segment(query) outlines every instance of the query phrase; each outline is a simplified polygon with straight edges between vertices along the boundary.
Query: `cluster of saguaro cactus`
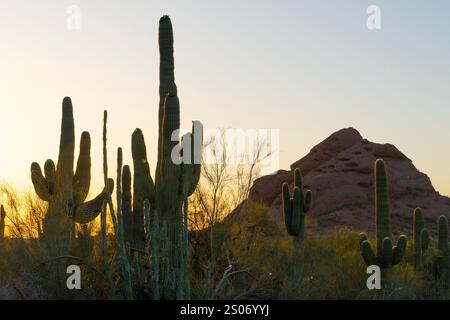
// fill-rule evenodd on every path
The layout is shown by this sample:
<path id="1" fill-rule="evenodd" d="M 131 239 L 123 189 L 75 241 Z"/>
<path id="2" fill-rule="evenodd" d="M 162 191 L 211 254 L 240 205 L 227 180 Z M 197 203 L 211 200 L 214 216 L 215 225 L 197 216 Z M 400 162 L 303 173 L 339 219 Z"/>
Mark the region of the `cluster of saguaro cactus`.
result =
<path id="1" fill-rule="evenodd" d="M 393 247 L 391 238 L 389 208 L 389 204 L 386 173 L 383 159 L 378 159 L 375 161 L 374 176 L 375 198 L 376 228 L 376 246 L 377 250 L 375 254 L 367 237 L 365 234 L 361 234 L 360 243 L 360 247 L 362 256 L 367 265 L 378 265 L 380 268 L 385 269 L 389 268 L 399 263 L 403 258 L 407 242 L 406 236 L 403 235 L 399 237 L 397 245 Z"/>
<path id="2" fill-rule="evenodd" d="M 310 190 L 303 192 L 302 178 L 300 170 L 297 167 L 294 172 L 294 180 L 293 197 L 291 198 L 289 187 L 288 183 L 283 183 L 282 188 L 282 204 L 286 228 L 288 233 L 294 238 L 294 242 L 297 246 L 303 243 L 305 236 L 305 214 L 309 211 L 311 204 L 312 194 Z"/>
<path id="3" fill-rule="evenodd" d="M 192 134 L 183 135 L 181 150 L 180 143 L 172 139 L 174 132 L 180 129 L 180 116 L 179 103 L 174 75 L 173 38 L 172 25 L 169 16 L 164 16 L 160 19 L 159 28 L 159 39 L 160 57 L 159 118 L 158 157 L 155 176 L 155 196 L 154 203 L 150 202 L 150 215 L 157 214 L 160 229 L 159 234 L 166 239 L 165 244 L 165 249 L 162 255 L 166 257 L 164 265 L 160 266 L 159 287 L 161 298 L 189 298 L 190 292 L 188 265 L 186 260 L 188 256 L 187 235 L 188 222 L 183 210 L 187 202 L 186 200 L 194 191 L 200 178 L 202 137 L 203 128 L 200 122 L 194 121 Z M 180 151 L 179 159 L 173 151 L 178 147 Z"/>
<path id="4" fill-rule="evenodd" d="M 424 255 L 430 244 L 430 239 L 428 231 L 425 227 L 424 217 L 421 208 L 417 208 L 414 210 L 413 221 L 413 235 L 414 257 L 414 266 L 415 270 L 421 270 L 423 266 L 424 260 Z"/>
<path id="5" fill-rule="evenodd" d="M 440 216 L 438 222 L 438 253 L 437 266 L 438 276 L 444 281 L 444 285 L 448 288 L 450 284 L 450 250 L 449 246 L 448 223 L 448 219 L 444 216 Z"/>
<path id="6" fill-rule="evenodd" d="M 190 297 L 190 290 L 188 266 L 188 243 L 187 198 L 194 192 L 200 177 L 201 163 L 202 132 L 203 128 L 199 121 L 194 121 L 192 132 L 184 135 L 180 142 L 172 138 L 177 135 L 180 128 L 180 117 L 179 102 L 174 77 L 173 36 L 172 25 L 169 16 L 164 16 L 160 19 L 159 28 L 160 65 L 158 152 L 155 179 L 152 179 L 147 158 L 145 141 L 141 129 L 136 129 L 132 136 L 132 153 L 134 169 L 133 180 L 133 195 L 131 191 L 131 174 L 129 166 L 124 166 L 122 180 L 122 207 L 125 239 L 140 249 L 146 247 L 146 242 L 150 244 L 150 261 L 152 273 L 150 284 L 153 298 L 182 299 Z"/>
<path id="7" fill-rule="evenodd" d="M 67 97 L 63 99 L 62 110 L 62 117 L 61 132 L 58 161 L 56 167 L 52 160 L 47 160 L 44 167 L 44 176 L 38 163 L 31 164 L 31 178 L 37 195 L 43 200 L 48 202 L 48 208 L 43 223 L 43 239 L 52 246 L 58 246 L 65 252 L 68 248 L 69 235 L 74 222 L 85 223 L 93 220 L 100 213 L 105 196 L 105 190 L 95 198 L 90 201 L 85 202 L 90 186 L 91 174 L 90 176 L 91 163 L 90 152 L 91 142 L 89 132 L 83 132 L 81 136 L 80 152 L 75 173 L 73 168 L 74 164 L 75 134 L 72 101 Z M 113 187 L 114 182 L 110 178 L 109 183 L 110 191 Z"/>
<path id="8" fill-rule="evenodd" d="M 133 177 L 133 194 L 131 188 L 131 173 L 130 168 L 127 164 L 123 167 L 122 184 L 122 209 L 124 225 L 124 231 L 125 241 L 138 248 L 142 249 L 145 243 L 145 237 L 144 228 L 145 224 L 144 217 L 144 201 L 147 199 L 150 203 L 154 203 L 155 199 L 155 188 L 153 180 L 150 174 L 149 164 L 147 158 L 146 147 L 143 134 L 140 129 L 136 129 L 132 136 L 132 154 L 134 170 Z"/>
<path id="9" fill-rule="evenodd" d="M 5 234 L 5 224 L 6 212 L 3 205 L 0 205 L 0 239 L 3 239 Z"/>

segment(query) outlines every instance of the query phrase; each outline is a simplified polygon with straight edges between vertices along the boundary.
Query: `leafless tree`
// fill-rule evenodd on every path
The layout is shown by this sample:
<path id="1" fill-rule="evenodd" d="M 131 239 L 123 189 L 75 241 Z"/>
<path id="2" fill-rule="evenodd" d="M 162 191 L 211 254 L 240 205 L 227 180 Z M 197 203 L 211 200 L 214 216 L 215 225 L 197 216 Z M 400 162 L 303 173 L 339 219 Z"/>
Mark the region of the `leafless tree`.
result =
<path id="1" fill-rule="evenodd" d="M 222 221 L 232 213 L 234 209 L 247 200 L 253 183 L 260 175 L 262 161 L 271 156 L 272 152 L 266 152 L 266 140 L 260 139 L 250 144 L 248 152 L 236 155 L 233 150 L 228 149 L 230 145 L 225 130 L 221 130 L 220 135 L 211 137 L 204 142 L 204 150 L 209 150 L 209 159 L 203 159 L 201 180 L 193 196 L 190 200 L 190 222 L 191 230 L 207 230 L 209 235 L 209 259 L 204 266 L 208 283 L 207 298 L 215 297 L 224 283 L 224 275 L 227 280 L 231 273 L 225 272 L 216 285 L 213 273 L 221 274 L 224 270 L 217 270 L 217 254 L 220 249 L 216 246 L 223 241 L 215 235 L 215 225 Z M 243 273 L 239 270 L 234 270 L 232 275 Z"/>

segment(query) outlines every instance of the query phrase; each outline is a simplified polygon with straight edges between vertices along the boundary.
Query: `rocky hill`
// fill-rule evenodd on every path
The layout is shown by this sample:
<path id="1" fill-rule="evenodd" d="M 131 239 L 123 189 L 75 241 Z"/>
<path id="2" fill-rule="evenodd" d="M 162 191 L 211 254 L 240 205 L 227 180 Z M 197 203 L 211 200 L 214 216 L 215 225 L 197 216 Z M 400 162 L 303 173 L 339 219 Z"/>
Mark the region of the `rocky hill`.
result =
<path id="1" fill-rule="evenodd" d="M 393 232 L 411 234 L 413 209 L 419 206 L 423 209 L 429 229 L 433 234 L 436 229 L 436 219 L 443 214 L 450 217 L 450 199 L 439 194 L 434 188 L 428 176 L 416 169 L 411 160 L 391 144 L 378 144 L 363 138 L 358 131 L 353 128 L 345 128 L 334 133 L 316 146 L 305 156 L 291 165 L 291 171 L 281 170 L 273 175 L 264 176 L 255 181 L 250 193 L 250 200 L 267 203 L 276 218 L 282 220 L 281 201 L 281 184 L 286 181 L 292 185 L 293 181 L 293 170 L 298 167 L 302 172 L 304 179 L 304 187 L 312 190 L 313 196 L 313 205 L 308 215 L 313 221 L 312 225 L 321 233 L 331 229 L 345 227 L 373 232 L 375 223 L 374 216 L 373 166 L 376 158 L 383 158 L 386 162 L 390 198 L 391 220 L 393 227 Z"/>

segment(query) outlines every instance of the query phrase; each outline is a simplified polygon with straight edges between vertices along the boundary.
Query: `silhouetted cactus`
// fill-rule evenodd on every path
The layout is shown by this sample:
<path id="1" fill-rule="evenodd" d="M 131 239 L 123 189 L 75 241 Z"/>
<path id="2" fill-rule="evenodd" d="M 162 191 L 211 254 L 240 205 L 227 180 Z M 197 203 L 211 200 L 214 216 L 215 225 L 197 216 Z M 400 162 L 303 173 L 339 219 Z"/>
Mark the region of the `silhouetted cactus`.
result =
<path id="1" fill-rule="evenodd" d="M 140 129 L 136 129 L 132 136 L 132 153 L 134 169 L 133 178 L 133 193 L 131 193 L 129 168 L 125 169 L 122 179 L 122 192 L 124 199 L 122 206 L 124 221 L 125 238 L 133 240 L 133 245 L 139 248 L 150 247 L 151 278 L 150 282 L 151 292 L 154 299 L 162 298 L 169 299 L 185 299 L 190 297 L 188 250 L 188 243 L 187 198 L 194 192 L 199 180 L 201 171 L 202 125 L 199 121 L 194 121 L 192 132 L 184 135 L 180 141 L 172 140 L 172 136 L 176 136 L 180 128 L 180 112 L 177 90 L 174 79 L 173 36 L 171 21 L 168 16 L 164 16 L 160 19 L 159 28 L 160 68 L 158 144 L 157 162 L 154 182 L 151 176 L 147 156 L 144 135 Z M 150 223 L 148 226 L 145 218 L 149 217 Z M 150 229 L 151 233 L 150 239 L 147 234 Z"/>
<path id="2" fill-rule="evenodd" d="M 61 245 L 63 249 L 67 251 L 68 231 L 72 222 L 86 223 L 96 218 L 101 211 L 102 204 L 105 199 L 105 190 L 91 201 L 85 202 L 90 186 L 90 171 L 91 165 L 90 150 L 91 144 L 89 132 L 82 132 L 80 146 L 80 152 L 75 173 L 73 168 L 74 164 L 75 134 L 72 101 L 67 97 L 63 99 L 62 110 L 62 120 L 58 162 L 56 168 L 52 160 L 47 160 L 44 167 L 44 176 L 39 165 L 34 162 L 31 166 L 31 178 L 37 195 L 43 200 L 48 202 L 48 208 L 43 223 L 43 238 L 53 245 Z M 109 182 L 111 191 L 115 182 L 110 178 Z"/>
<path id="3" fill-rule="evenodd" d="M 3 239 L 5 234 L 5 224 L 6 212 L 3 205 L 1 205 L 0 208 L 0 239 Z"/>
<path id="4" fill-rule="evenodd" d="M 143 248 L 145 239 L 144 228 L 144 203 L 145 199 L 149 200 L 151 204 L 155 202 L 155 187 L 150 172 L 149 164 L 147 158 L 146 147 L 144 137 L 142 132 L 140 129 L 136 129 L 132 136 L 132 155 L 134 167 L 133 184 L 133 202 L 132 223 L 133 221 L 132 230 L 134 247 Z M 124 188 L 123 191 L 127 193 L 130 191 Z M 128 211 L 124 216 L 130 215 Z M 130 226 L 126 226 L 127 231 Z"/>
<path id="5" fill-rule="evenodd" d="M 310 190 L 309 190 L 304 193 L 302 183 L 302 177 L 299 169 L 297 167 L 294 172 L 294 180 L 293 197 L 291 197 L 288 183 L 283 183 L 282 188 L 282 204 L 286 228 L 289 235 L 294 236 L 294 243 L 299 246 L 303 243 L 305 236 L 305 214 L 309 211 L 311 204 L 312 194 Z"/>
<path id="6" fill-rule="evenodd" d="M 377 252 L 375 254 L 367 237 L 365 234 L 361 234 L 360 241 L 360 247 L 362 256 L 367 265 L 377 265 L 381 268 L 386 269 L 391 267 L 399 263 L 403 257 L 406 247 L 407 240 L 405 235 L 401 235 L 399 238 L 396 246 L 394 248 L 392 245 L 390 230 L 389 204 L 387 182 L 384 161 L 380 159 L 375 160 L 374 176 L 375 198 Z"/>
<path id="7" fill-rule="evenodd" d="M 413 223 L 413 234 L 414 256 L 414 269 L 418 270 L 422 269 L 424 257 L 424 254 L 428 248 L 430 243 L 430 239 L 429 234 L 425 226 L 424 217 L 421 208 L 417 208 L 414 210 Z"/>
<path id="8" fill-rule="evenodd" d="M 450 274 L 449 270 L 450 260 L 449 239 L 448 230 L 448 219 L 444 216 L 440 216 L 438 222 L 438 250 L 439 250 L 437 262 L 438 271 L 438 275 L 444 282 L 445 287 L 448 288 L 450 283 Z"/>

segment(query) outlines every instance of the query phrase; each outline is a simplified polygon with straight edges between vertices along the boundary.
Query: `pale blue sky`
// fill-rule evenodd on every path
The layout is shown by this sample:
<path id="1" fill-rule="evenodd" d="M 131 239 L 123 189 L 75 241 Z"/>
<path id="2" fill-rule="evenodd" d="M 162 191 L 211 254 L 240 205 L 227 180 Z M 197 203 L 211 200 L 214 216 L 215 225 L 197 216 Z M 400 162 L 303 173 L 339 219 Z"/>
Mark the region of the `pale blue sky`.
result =
<path id="1" fill-rule="evenodd" d="M 1 0 L 0 5 L 0 120 L 0 178 L 22 188 L 30 186 L 29 163 L 57 157 L 62 98 L 67 95 L 73 99 L 78 142 L 82 130 L 91 131 L 94 163 L 92 175 L 101 181 L 101 124 L 103 108 L 110 112 L 110 170 L 113 175 L 115 147 L 124 146 L 126 161 L 130 162 L 130 136 L 135 127 L 142 127 L 146 136 L 151 163 L 155 158 L 158 93 L 158 62 L 157 32 L 159 16 L 169 14 L 174 26 L 176 74 L 184 127 L 189 128 L 191 120 L 201 119 L 207 127 L 280 128 L 281 167 L 285 168 L 308 152 L 310 148 L 340 128 L 353 126 L 371 141 L 393 143 L 412 159 L 418 168 L 429 175 L 438 191 L 450 195 L 450 125 L 450 1 L 336 1 L 165 1 L 41 0 L 37 1 Z M 366 9 L 371 3 L 381 7 L 382 30 L 370 32 L 366 27 Z M 77 4 L 81 9 L 81 31 L 69 31 L 66 27 L 66 7 Z M 93 194 L 101 186 L 94 183 Z"/>

